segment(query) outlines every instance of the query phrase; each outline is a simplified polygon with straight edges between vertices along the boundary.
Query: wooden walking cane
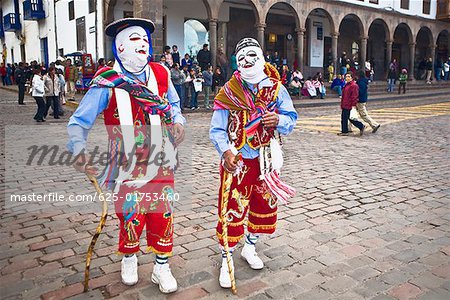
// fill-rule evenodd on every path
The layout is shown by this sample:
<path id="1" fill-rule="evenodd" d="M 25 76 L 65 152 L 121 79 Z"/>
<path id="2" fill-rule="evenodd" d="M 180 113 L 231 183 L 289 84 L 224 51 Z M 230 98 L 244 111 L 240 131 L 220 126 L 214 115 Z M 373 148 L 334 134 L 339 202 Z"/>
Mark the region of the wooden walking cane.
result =
<path id="1" fill-rule="evenodd" d="M 108 209 L 107 202 L 95 176 L 87 174 L 87 176 L 91 182 L 99 196 L 99 198 L 102 203 L 102 214 L 98 225 L 95 233 L 89 245 L 86 257 L 85 273 L 84 284 L 84 292 L 88 291 L 89 287 L 89 281 L 90 263 L 95 244 L 99 237 L 101 232 L 105 225 L 108 213 L 107 212 Z"/>
<path id="2" fill-rule="evenodd" d="M 228 203 L 228 199 L 230 192 L 232 182 L 233 178 L 233 174 L 228 172 L 229 171 L 224 170 L 225 174 L 224 173 L 225 178 L 224 183 L 221 208 L 222 234 L 224 245 L 224 250 L 226 253 L 227 264 L 230 278 L 231 282 L 231 290 L 234 295 L 238 294 L 237 293 L 236 284 L 234 274 L 234 269 L 231 268 L 231 256 L 229 252 L 228 237 L 228 226 L 226 216 L 227 209 Z M 235 156 L 234 160 L 236 164 L 241 158 L 243 154 L 239 153 Z"/>

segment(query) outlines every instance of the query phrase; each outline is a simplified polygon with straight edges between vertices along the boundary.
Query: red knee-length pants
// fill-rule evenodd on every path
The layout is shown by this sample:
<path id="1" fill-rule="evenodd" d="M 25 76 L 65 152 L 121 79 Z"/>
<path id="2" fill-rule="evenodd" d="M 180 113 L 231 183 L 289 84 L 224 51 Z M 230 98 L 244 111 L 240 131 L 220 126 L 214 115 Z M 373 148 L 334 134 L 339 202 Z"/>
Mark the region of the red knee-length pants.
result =
<path id="1" fill-rule="evenodd" d="M 243 159 L 244 166 L 240 174 L 233 177 L 233 179 L 228 199 L 227 212 L 226 214 L 228 227 L 228 239 L 229 247 L 233 247 L 237 244 L 244 234 L 244 225 L 247 223 L 248 232 L 256 234 L 261 233 L 271 234 L 275 231 L 277 219 L 277 200 L 271 193 L 264 181 L 259 180 L 260 173 L 259 158 L 253 159 Z M 221 215 L 223 199 L 223 193 L 225 174 L 224 168 L 221 165 L 220 172 L 221 183 L 219 193 L 219 203 L 218 207 L 219 219 L 216 230 L 216 233 L 220 243 L 223 247 L 223 243 Z M 246 223 L 246 216 L 248 215 L 248 219 Z"/>
<path id="2" fill-rule="evenodd" d="M 140 249 L 140 237 L 145 226 L 146 232 L 148 250 L 158 254 L 171 255 L 173 247 L 173 213 L 172 202 L 168 200 L 173 198 L 173 191 L 174 185 L 172 172 L 164 174 L 161 170 L 156 178 L 147 183 L 143 186 L 138 188 L 122 184 L 116 194 L 118 199 L 115 203 L 116 213 L 120 222 L 118 252 L 125 254 L 137 253 Z"/>

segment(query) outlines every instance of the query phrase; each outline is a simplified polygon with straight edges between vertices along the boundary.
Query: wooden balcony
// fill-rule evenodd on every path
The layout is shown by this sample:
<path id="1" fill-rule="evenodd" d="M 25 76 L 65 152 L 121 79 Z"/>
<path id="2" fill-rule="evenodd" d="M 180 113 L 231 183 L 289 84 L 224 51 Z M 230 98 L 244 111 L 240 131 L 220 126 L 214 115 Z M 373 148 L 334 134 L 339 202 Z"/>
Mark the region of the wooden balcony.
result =
<path id="1" fill-rule="evenodd" d="M 438 0 L 437 13 L 437 17 L 436 15 L 437 20 L 445 21 L 450 22 L 450 0 Z"/>

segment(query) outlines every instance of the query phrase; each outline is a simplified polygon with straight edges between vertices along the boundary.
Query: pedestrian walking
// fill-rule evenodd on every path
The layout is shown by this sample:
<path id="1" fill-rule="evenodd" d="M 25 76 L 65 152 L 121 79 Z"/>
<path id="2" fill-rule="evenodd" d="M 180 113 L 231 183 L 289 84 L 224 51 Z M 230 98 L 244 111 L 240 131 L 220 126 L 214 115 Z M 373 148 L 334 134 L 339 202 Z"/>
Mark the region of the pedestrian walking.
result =
<path id="1" fill-rule="evenodd" d="M 397 77 L 397 73 L 394 65 L 392 64 L 391 63 L 388 73 L 388 80 L 387 78 L 388 84 L 387 91 L 390 93 L 394 91 L 395 87 L 395 85 Z"/>
<path id="2" fill-rule="evenodd" d="M 433 64 L 431 56 L 427 61 L 426 64 L 426 82 L 427 84 L 431 84 L 433 68 Z"/>
<path id="3" fill-rule="evenodd" d="M 55 119 L 60 119 L 60 107 L 59 103 L 60 83 L 58 76 L 56 75 L 56 71 L 54 67 L 50 67 L 48 70 L 48 74 L 44 76 L 45 91 L 46 103 L 46 107 L 45 118 L 47 115 L 50 107 L 53 106 L 53 115 Z"/>
<path id="4" fill-rule="evenodd" d="M 205 98 L 204 105 L 205 109 L 209 109 L 211 108 L 210 103 L 210 95 L 212 94 L 213 76 L 212 66 L 208 66 L 206 70 L 202 72 L 203 80 L 204 80 L 203 85 L 203 90 Z"/>
<path id="5" fill-rule="evenodd" d="M 345 76 L 346 85 L 344 87 L 342 92 L 341 105 L 341 132 L 337 134 L 340 136 L 349 136 L 348 121 L 355 126 L 360 130 L 360 136 L 362 136 L 365 128 L 363 124 L 359 121 L 355 119 L 350 119 L 350 113 L 353 107 L 357 107 L 356 106 L 359 100 L 359 88 L 357 84 L 353 79 L 353 76 L 351 72 L 348 72 Z"/>
<path id="6" fill-rule="evenodd" d="M 382 126 L 374 120 L 368 113 L 366 105 L 368 100 L 368 90 L 369 82 L 366 76 L 366 72 L 360 71 L 359 77 L 357 81 L 358 88 L 358 103 L 356 104 L 356 108 L 359 115 L 365 123 L 366 122 L 372 129 L 372 133 L 376 133 L 378 129 Z"/>
<path id="7" fill-rule="evenodd" d="M 177 93 L 180 100 L 180 102 L 183 97 L 183 93 L 182 95 L 183 89 L 183 85 L 185 81 L 186 77 L 183 72 L 179 67 L 179 63 L 174 63 L 170 73 L 171 73 L 171 79 Z"/>
<path id="8" fill-rule="evenodd" d="M 189 75 L 189 69 L 187 64 L 183 66 L 182 71 L 184 75 L 185 78 L 182 86 L 183 88 L 182 92 L 183 96 L 181 103 L 181 107 L 183 108 L 187 108 L 188 107 L 190 103 L 189 99 L 191 92 L 190 93 L 191 88 L 190 87 L 191 85 L 189 79 L 188 81 Z"/>
<path id="9" fill-rule="evenodd" d="M 447 61 L 445 61 L 443 66 L 444 74 L 444 80 L 447 81 L 449 80 L 450 64 L 450 56 Z"/>
<path id="10" fill-rule="evenodd" d="M 15 71 L 14 76 L 15 81 L 18 86 L 18 104 L 21 105 L 25 105 L 24 101 L 25 91 L 25 85 L 27 81 L 27 78 L 24 70 L 25 66 L 23 62 L 20 62 L 18 66 Z"/>
<path id="11" fill-rule="evenodd" d="M 32 96 L 35 100 L 37 105 L 37 111 L 34 117 L 34 120 L 38 122 L 43 122 L 45 121 L 46 109 L 46 105 L 44 101 L 45 87 L 44 81 L 40 68 L 35 68 L 33 71 L 33 77 L 31 87 L 32 85 Z"/>
<path id="12" fill-rule="evenodd" d="M 5 86 L 7 85 L 7 69 L 5 63 L 2 63 L 0 66 L 0 74 L 2 82 L 2 85 Z"/>
<path id="13" fill-rule="evenodd" d="M 76 82 L 79 78 L 78 69 L 75 65 L 72 65 L 72 61 L 71 59 L 67 59 L 66 61 L 66 65 L 64 73 L 64 77 L 66 82 L 66 93 L 68 100 L 72 100 L 73 101 L 75 100 L 76 88 Z"/>
<path id="14" fill-rule="evenodd" d="M 401 92 L 401 89 L 403 89 L 403 94 L 407 93 L 406 92 L 406 85 L 408 78 L 407 70 L 404 67 L 401 72 L 399 76 L 399 85 L 398 94 L 402 93 Z"/>

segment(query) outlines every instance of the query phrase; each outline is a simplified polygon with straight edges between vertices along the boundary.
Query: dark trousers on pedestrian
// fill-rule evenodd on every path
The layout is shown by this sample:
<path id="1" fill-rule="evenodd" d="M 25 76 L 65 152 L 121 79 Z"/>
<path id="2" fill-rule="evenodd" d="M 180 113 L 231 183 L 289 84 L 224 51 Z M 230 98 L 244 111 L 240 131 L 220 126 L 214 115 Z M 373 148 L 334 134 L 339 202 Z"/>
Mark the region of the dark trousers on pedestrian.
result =
<path id="1" fill-rule="evenodd" d="M 7 85 L 6 77 L 7 79 L 6 74 L 5 76 L 1 76 L 3 86 Z"/>
<path id="2" fill-rule="evenodd" d="M 407 93 L 406 92 L 406 82 L 400 82 L 399 85 L 398 94 L 402 93 L 401 92 L 402 87 L 403 89 L 403 94 Z"/>
<path id="3" fill-rule="evenodd" d="M 174 85 L 174 87 L 180 100 L 180 103 L 182 103 L 182 85 Z M 181 108 L 181 105 L 180 106 Z"/>
<path id="4" fill-rule="evenodd" d="M 191 96 L 191 100 L 190 104 L 191 108 L 197 108 L 198 106 L 197 99 L 199 92 L 195 92 L 195 89 L 192 87 L 191 86 L 192 91 Z"/>
<path id="5" fill-rule="evenodd" d="M 57 96 L 47 96 L 46 99 L 46 109 L 45 118 L 47 115 L 50 107 L 53 107 L 53 115 L 55 119 L 59 119 L 60 112 L 59 105 L 59 97 Z"/>
<path id="6" fill-rule="evenodd" d="M 43 97 L 34 97 L 35 100 L 37 105 L 37 111 L 34 117 L 34 119 L 38 121 L 38 120 L 42 121 L 45 117 L 46 113 L 46 105 L 44 101 Z"/>
<path id="7" fill-rule="evenodd" d="M 364 125 L 360 122 L 356 120 L 350 119 L 350 115 L 351 109 L 342 109 L 341 120 L 341 132 L 344 133 L 348 133 L 348 123 L 349 121 L 356 127 L 361 130 L 364 128 Z"/>
<path id="8" fill-rule="evenodd" d="M 19 92 L 18 95 L 19 98 L 18 103 L 20 104 L 24 104 L 25 88 L 25 84 L 19 84 L 18 87 Z"/>
<path id="9" fill-rule="evenodd" d="M 182 103 L 183 107 L 188 107 L 189 103 L 190 86 L 189 84 L 185 84 L 183 85 L 184 89 L 183 97 L 183 101 Z"/>

